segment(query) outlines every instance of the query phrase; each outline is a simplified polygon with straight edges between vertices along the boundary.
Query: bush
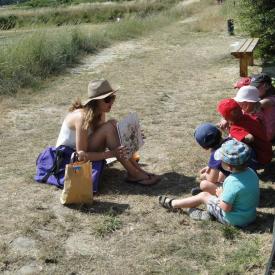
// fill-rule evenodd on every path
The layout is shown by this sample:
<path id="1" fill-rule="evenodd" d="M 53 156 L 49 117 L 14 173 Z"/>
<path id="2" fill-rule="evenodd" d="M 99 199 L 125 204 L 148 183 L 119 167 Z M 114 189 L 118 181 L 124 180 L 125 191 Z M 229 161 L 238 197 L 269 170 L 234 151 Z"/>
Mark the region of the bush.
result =
<path id="1" fill-rule="evenodd" d="M 0 19 L 0 29 L 5 30 L 11 29 L 15 27 L 17 19 L 18 18 L 14 15 L 11 15 L 7 16 L 1 16 Z"/>
<path id="2" fill-rule="evenodd" d="M 258 48 L 260 55 L 263 59 L 263 60 L 274 59 L 275 53 L 275 11 L 274 0 L 241 0 L 239 8 L 239 15 L 241 26 L 250 36 L 255 37 L 259 37 L 260 39 Z"/>

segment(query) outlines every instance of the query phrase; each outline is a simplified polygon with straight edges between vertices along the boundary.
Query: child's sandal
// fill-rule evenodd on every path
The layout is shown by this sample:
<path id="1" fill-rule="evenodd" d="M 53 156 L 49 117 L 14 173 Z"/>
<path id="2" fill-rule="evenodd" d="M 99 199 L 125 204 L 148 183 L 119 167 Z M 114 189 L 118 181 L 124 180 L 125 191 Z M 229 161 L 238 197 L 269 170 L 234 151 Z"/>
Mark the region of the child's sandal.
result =
<path id="1" fill-rule="evenodd" d="M 172 199 L 166 196 L 159 196 L 159 204 L 163 207 L 170 210 L 175 210 L 175 209 L 172 205 L 172 201 L 175 199 Z"/>

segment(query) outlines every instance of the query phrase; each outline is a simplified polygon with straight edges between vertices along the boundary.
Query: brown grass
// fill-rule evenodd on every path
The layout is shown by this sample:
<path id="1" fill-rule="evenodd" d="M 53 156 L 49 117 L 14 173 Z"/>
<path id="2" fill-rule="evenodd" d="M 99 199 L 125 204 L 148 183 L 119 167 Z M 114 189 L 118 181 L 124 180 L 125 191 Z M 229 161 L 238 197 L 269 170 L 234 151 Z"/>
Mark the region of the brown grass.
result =
<path id="1" fill-rule="evenodd" d="M 1 138 L 0 197 L 1 202 L 0 225 L 0 268 L 1 272 L 19 273 L 31 268 L 34 274 L 142 274 L 263 274 L 271 243 L 270 227 L 272 223 L 275 192 L 270 181 L 261 182 L 262 196 L 257 222 L 245 231 L 225 227 L 215 222 L 194 222 L 184 214 L 170 213 L 159 207 L 157 200 L 159 193 L 177 197 L 189 195 L 190 189 L 197 184 L 195 180 L 198 169 L 207 163 L 208 153 L 195 144 L 193 133 L 195 126 L 204 121 L 216 122 L 219 118 L 215 110 L 218 99 L 234 95 L 232 85 L 238 78 L 238 61 L 230 58 L 228 51 L 229 44 L 236 40 L 224 33 L 192 33 L 184 24 L 176 23 L 146 38 L 135 42 L 137 51 L 132 51 L 123 59 L 120 54 L 96 67 L 78 74 L 68 73 L 45 82 L 39 93 L 24 91 L 13 98 L 2 98 L 0 125 Z M 100 193 L 94 205 L 70 208 L 61 206 L 59 202 L 60 191 L 50 186 L 37 184 L 32 179 L 35 169 L 35 158 L 44 147 L 55 143 L 62 120 L 71 101 L 78 95 L 85 96 L 88 80 L 103 77 L 122 86 L 111 116 L 119 118 L 131 111 L 137 111 L 147 137 L 145 146 L 141 151 L 141 162 L 146 169 L 162 175 L 162 180 L 158 185 L 148 188 L 126 184 L 124 180 L 125 173 L 119 164 L 105 170 Z M 20 237 L 28 238 L 36 242 L 27 252 L 15 246 L 15 240 Z M 120 226 L 106 228 L 106 221 L 112 226 L 116 217 Z M 123 47 L 127 51 L 127 41 Z M 254 71 L 262 69 L 255 66 Z"/>

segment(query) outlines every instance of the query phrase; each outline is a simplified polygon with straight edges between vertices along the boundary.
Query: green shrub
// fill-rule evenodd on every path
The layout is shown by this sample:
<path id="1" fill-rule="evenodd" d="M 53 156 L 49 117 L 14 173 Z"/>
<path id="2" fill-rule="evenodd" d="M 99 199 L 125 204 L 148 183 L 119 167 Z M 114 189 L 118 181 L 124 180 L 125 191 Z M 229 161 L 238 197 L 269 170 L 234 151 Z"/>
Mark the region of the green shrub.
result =
<path id="1" fill-rule="evenodd" d="M 17 19 L 18 18 L 14 15 L 10 15 L 8 16 L 0 16 L 0 29 L 5 30 L 11 29 L 15 27 Z"/>
<path id="2" fill-rule="evenodd" d="M 116 41 L 120 41 L 135 38 L 166 25 L 177 19 L 180 13 L 172 12 L 167 12 L 142 19 L 138 17 L 133 17 L 122 20 L 117 23 L 108 25 L 104 30 L 96 31 L 92 33 L 82 32 L 77 28 L 72 29 L 68 28 L 61 29 L 54 32 L 46 31 L 38 31 L 28 35 L 23 39 L 2 47 L 0 54 L 0 94 L 9 93 L 14 93 L 18 88 L 31 86 L 38 81 L 47 77 L 52 74 L 58 73 L 68 66 L 77 62 L 79 57 L 84 53 L 93 53 L 103 48 L 107 47 Z"/>
<path id="3" fill-rule="evenodd" d="M 275 53 L 275 8 L 273 0 L 240 0 L 239 9 L 239 16 L 241 24 L 242 29 L 247 32 L 251 37 L 260 37 L 259 45 L 258 49 L 261 57 L 265 60 L 274 59 Z"/>

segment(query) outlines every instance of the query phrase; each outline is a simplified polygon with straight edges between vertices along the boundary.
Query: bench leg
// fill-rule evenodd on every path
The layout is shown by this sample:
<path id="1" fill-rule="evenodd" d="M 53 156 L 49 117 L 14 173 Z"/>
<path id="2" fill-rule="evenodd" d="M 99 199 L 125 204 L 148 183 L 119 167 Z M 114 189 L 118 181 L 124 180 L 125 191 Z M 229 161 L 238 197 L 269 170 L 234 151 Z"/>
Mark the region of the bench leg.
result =
<path id="1" fill-rule="evenodd" d="M 241 77 L 245 77 L 248 76 L 248 56 L 246 55 L 244 55 L 240 57 L 240 75 Z"/>
<path id="2" fill-rule="evenodd" d="M 248 65 L 253 66 L 254 64 L 253 52 L 251 54 L 250 52 L 248 56 L 249 62 L 248 60 Z"/>

